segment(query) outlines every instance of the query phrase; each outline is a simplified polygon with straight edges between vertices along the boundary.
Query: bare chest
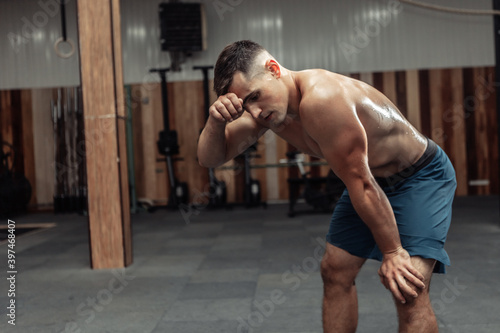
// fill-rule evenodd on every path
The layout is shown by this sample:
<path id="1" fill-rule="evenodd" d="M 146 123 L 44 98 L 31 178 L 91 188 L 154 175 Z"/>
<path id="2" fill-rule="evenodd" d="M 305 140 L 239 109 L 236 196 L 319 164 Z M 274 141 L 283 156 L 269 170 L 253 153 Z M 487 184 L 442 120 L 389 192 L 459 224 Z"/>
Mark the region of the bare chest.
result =
<path id="1" fill-rule="evenodd" d="M 293 120 L 288 124 L 284 127 L 277 131 L 275 131 L 276 134 L 295 147 L 302 152 L 310 155 L 322 158 L 323 156 L 321 150 L 319 146 L 304 129 L 301 123 L 298 121 Z"/>

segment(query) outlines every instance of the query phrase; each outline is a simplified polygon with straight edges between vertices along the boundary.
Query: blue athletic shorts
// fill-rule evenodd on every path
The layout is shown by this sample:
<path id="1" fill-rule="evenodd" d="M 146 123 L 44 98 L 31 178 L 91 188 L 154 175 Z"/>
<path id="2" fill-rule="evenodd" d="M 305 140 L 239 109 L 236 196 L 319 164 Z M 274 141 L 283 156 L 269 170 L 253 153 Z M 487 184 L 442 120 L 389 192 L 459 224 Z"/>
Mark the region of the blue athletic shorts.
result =
<path id="1" fill-rule="evenodd" d="M 454 168 L 444 151 L 432 141 L 428 140 L 426 152 L 414 165 L 388 178 L 375 178 L 386 194 L 394 211 L 403 248 L 407 250 L 411 256 L 418 256 L 437 260 L 434 270 L 435 273 L 445 273 L 445 265 L 450 265 L 450 261 L 444 247 L 452 216 L 452 204 L 456 187 L 456 180 Z M 335 207 L 326 239 L 329 243 L 345 250 L 355 256 L 382 261 L 383 257 L 369 229 L 356 212 L 351 203 L 348 191 L 345 190 Z"/>

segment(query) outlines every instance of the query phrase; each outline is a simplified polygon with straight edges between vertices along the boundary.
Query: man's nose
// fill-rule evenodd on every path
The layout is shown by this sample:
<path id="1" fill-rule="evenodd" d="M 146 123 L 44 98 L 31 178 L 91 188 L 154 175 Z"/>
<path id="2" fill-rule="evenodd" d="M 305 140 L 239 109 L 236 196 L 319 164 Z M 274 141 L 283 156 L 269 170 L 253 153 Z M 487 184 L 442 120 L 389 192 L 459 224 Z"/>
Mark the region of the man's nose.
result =
<path id="1" fill-rule="evenodd" d="M 254 106 L 250 106 L 245 109 L 251 114 L 254 119 L 258 119 L 262 112 L 262 110 L 258 107 Z"/>

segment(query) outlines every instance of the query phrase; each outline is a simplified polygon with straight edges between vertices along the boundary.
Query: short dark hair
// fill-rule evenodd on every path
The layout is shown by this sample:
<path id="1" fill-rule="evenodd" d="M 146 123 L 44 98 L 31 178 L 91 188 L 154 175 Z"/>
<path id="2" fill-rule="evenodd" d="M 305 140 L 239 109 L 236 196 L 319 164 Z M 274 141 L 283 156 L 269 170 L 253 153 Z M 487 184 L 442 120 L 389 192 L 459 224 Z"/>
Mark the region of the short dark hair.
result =
<path id="1" fill-rule="evenodd" d="M 226 94 L 231 86 L 234 74 L 239 71 L 246 75 L 250 72 L 254 59 L 262 52 L 266 50 L 259 44 L 249 40 L 242 40 L 233 43 L 226 46 L 220 54 L 216 63 L 214 71 L 214 89 L 218 97 L 219 96 Z"/>

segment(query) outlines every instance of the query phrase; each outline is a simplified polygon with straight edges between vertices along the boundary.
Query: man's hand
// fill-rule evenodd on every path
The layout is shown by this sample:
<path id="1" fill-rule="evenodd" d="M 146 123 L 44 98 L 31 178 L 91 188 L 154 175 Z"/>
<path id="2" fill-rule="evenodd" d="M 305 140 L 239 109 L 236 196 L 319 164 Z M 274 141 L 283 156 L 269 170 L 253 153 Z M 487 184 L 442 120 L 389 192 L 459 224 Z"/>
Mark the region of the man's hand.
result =
<path id="1" fill-rule="evenodd" d="M 391 291 L 394 297 L 402 303 L 406 303 L 407 299 L 416 298 L 418 295 L 416 291 L 409 286 L 408 281 L 416 287 L 421 289 L 425 288 L 425 284 L 423 283 L 424 277 L 419 271 L 414 268 L 411 262 L 410 257 L 407 251 L 401 247 L 392 252 L 384 254 L 383 262 L 378 272 L 381 281 L 384 286 Z"/>
<path id="2" fill-rule="evenodd" d="M 244 112 L 243 105 L 243 100 L 237 97 L 237 95 L 233 93 L 228 93 L 228 94 L 220 96 L 212 105 L 209 109 L 210 116 L 219 121 L 224 123 L 231 122 L 235 120 L 241 116 Z"/>

